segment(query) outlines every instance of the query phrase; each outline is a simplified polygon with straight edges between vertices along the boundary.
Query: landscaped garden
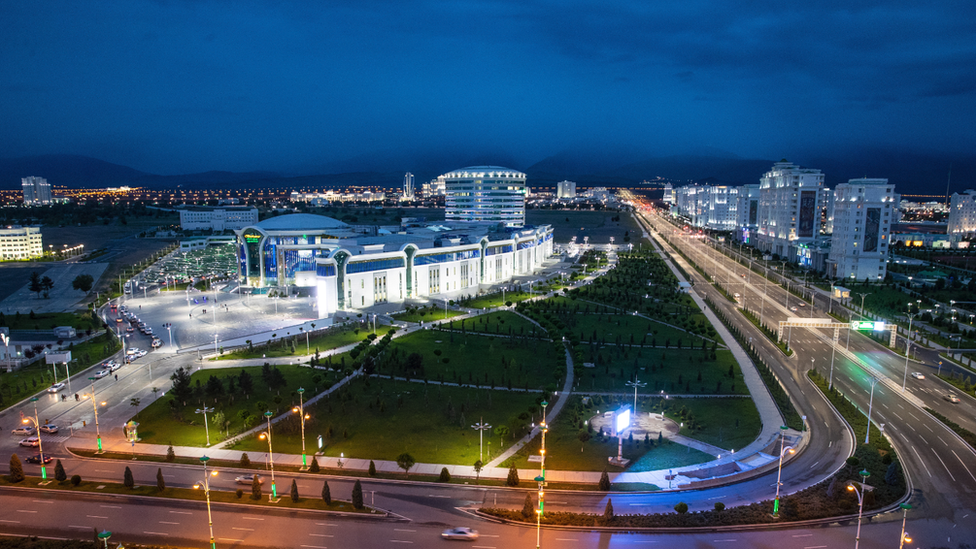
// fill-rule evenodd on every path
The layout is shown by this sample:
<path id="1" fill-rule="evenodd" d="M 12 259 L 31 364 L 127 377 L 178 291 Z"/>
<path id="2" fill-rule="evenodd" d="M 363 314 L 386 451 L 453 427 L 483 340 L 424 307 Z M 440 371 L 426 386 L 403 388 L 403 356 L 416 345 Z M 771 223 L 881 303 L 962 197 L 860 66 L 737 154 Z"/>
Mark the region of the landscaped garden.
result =
<path id="1" fill-rule="evenodd" d="M 448 319 L 466 314 L 464 311 L 459 311 L 451 309 L 445 310 L 443 306 L 439 306 L 435 304 L 425 305 L 427 306 L 413 307 L 408 306 L 405 312 L 399 313 L 392 316 L 397 321 L 417 323 L 424 322 L 429 322 Z"/>
<path id="2" fill-rule="evenodd" d="M 373 330 L 368 330 L 358 323 L 316 330 L 313 322 L 312 329 L 306 338 L 305 332 L 287 330 L 279 331 L 285 333 L 275 333 L 271 341 L 263 344 L 254 345 L 249 341 L 246 347 L 222 354 L 217 360 L 230 360 L 304 355 L 308 352 L 314 354 L 362 341 L 367 334 L 371 334 Z M 381 337 L 389 331 L 391 326 L 376 326 L 376 334 Z"/>

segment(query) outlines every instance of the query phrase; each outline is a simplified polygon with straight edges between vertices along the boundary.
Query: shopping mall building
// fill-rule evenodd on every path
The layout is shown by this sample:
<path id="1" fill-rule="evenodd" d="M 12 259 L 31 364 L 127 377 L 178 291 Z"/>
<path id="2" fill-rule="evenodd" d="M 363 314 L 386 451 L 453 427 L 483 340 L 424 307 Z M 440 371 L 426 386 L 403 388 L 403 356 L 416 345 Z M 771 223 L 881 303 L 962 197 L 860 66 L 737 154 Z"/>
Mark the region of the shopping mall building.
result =
<path id="1" fill-rule="evenodd" d="M 307 214 L 290 214 L 271 218 L 237 230 L 240 277 L 242 284 L 252 287 L 287 286 L 316 287 L 319 313 L 323 316 L 345 309 L 357 309 L 385 302 L 401 302 L 410 298 L 455 297 L 477 294 L 479 290 L 536 271 L 553 252 L 552 226 L 507 227 L 504 223 L 451 221 L 406 225 L 364 234 L 361 227 L 353 227 L 330 217 Z"/>

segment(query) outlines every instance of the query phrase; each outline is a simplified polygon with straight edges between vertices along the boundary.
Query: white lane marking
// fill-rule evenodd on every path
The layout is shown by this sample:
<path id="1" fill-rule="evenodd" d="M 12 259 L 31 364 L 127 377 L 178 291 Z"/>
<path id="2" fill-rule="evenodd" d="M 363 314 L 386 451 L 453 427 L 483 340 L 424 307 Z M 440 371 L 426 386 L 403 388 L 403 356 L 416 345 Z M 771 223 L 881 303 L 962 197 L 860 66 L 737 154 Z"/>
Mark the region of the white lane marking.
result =
<path id="1" fill-rule="evenodd" d="M 934 432 L 927 424 L 923 424 L 923 426 L 929 430 L 929 431 L 934 433 Z"/>
<path id="2" fill-rule="evenodd" d="M 815 463 L 810 466 L 810 469 L 814 468 L 819 462 L 821 460 L 817 460 Z"/>
<path id="3" fill-rule="evenodd" d="M 410 544 L 414 543 L 412 541 L 402 540 L 390 540 L 391 543 L 399 543 Z"/>
<path id="4" fill-rule="evenodd" d="M 19 521 L 4 520 L 0 519 L 0 523 L 9 523 L 18 524 L 21 522 Z M 85 527 L 86 529 L 89 527 Z"/>
<path id="5" fill-rule="evenodd" d="M 216 538 L 223 541 L 236 542 L 242 542 L 245 540 L 240 539 L 226 538 Z"/>
<path id="6" fill-rule="evenodd" d="M 310 533 L 309 535 L 313 537 L 322 537 L 331 538 L 335 537 L 333 535 L 323 534 Z"/>
<path id="7" fill-rule="evenodd" d="M 448 499 L 452 496 L 442 495 L 433 495 L 429 494 L 428 497 L 435 498 L 441 498 Z"/>
<path id="8" fill-rule="evenodd" d="M 897 404 L 897 405 L 899 408 L 904 409 L 904 406 L 900 403 Z"/>
<path id="9" fill-rule="evenodd" d="M 191 515 L 192 513 L 193 512 L 181 511 L 169 511 L 169 513 L 174 514 L 180 514 Z"/>
<path id="10" fill-rule="evenodd" d="M 17 510 L 17 512 L 24 513 L 37 513 L 37 511 L 35 510 Z"/>
<path id="11" fill-rule="evenodd" d="M 948 444 L 940 437 L 942 436 L 937 435 L 937 437 L 944 445 L 948 446 Z"/>
<path id="12" fill-rule="evenodd" d="M 85 526 L 73 525 L 69 525 L 68 528 L 84 529 L 88 530 L 92 528 L 92 526 Z"/>
<path id="13" fill-rule="evenodd" d="M 976 476 L 973 475 L 973 474 L 968 468 L 963 461 L 954 451 L 955 450 L 950 450 L 953 454 L 960 462 L 962 464 L 964 468 L 974 481 L 976 481 Z"/>
<path id="14" fill-rule="evenodd" d="M 913 416 L 911 417 L 917 421 L 920 421 L 919 418 L 912 413 L 910 412 L 907 413 L 911 416 Z"/>
<path id="15" fill-rule="evenodd" d="M 942 464 L 951 478 L 954 483 L 955 479 L 951 472 L 937 452 L 933 452 Z"/>
<path id="16" fill-rule="evenodd" d="M 495 547 L 493 546 L 472 546 L 473 549 L 495 549 Z"/>
<path id="17" fill-rule="evenodd" d="M 178 525 L 181 523 L 175 522 L 173 522 L 159 521 L 159 524 L 174 525 Z"/>
<path id="18" fill-rule="evenodd" d="M 109 518 L 106 516 L 102 516 L 86 515 L 87 518 L 107 519 Z"/>
<path id="19" fill-rule="evenodd" d="M 726 542 L 734 542 L 737 540 L 735 539 L 720 539 L 718 540 L 713 540 L 713 543 Z"/>
<path id="20" fill-rule="evenodd" d="M 253 517 L 244 516 L 246 517 L 241 517 L 242 520 L 250 520 L 263 521 L 264 519 L 265 518 Z"/>
<path id="21" fill-rule="evenodd" d="M 706 499 L 710 500 L 717 499 L 721 499 L 725 497 L 724 495 L 720 495 L 722 496 L 717 496 L 709 498 Z"/>
<path id="22" fill-rule="evenodd" d="M 97 469 L 94 471 L 99 472 L 103 472 L 110 473 L 114 471 L 109 470 L 97 470 Z"/>
<path id="23" fill-rule="evenodd" d="M 905 421 L 904 420 L 900 415 L 895 412 L 892 412 L 894 416 L 898 418 L 900 422 L 901 421 Z"/>
<path id="24" fill-rule="evenodd" d="M 794 538 L 810 537 L 813 535 L 811 534 L 802 534 L 798 535 L 792 535 L 793 539 Z"/>
<path id="25" fill-rule="evenodd" d="M 408 529 L 394 529 L 394 531 L 401 532 L 416 532 L 416 530 Z"/>
<path id="26" fill-rule="evenodd" d="M 236 527 L 232 527 L 233 530 L 248 531 L 254 531 L 254 529 L 250 528 L 244 528 Z"/>
<path id="27" fill-rule="evenodd" d="M 112 508 L 119 509 L 123 508 L 121 506 L 105 505 L 100 505 L 101 508 Z"/>
<path id="28" fill-rule="evenodd" d="M 145 531 L 142 533 L 147 534 L 154 535 L 167 536 L 169 535 L 167 533 L 163 533 L 150 531 Z"/>
<path id="29" fill-rule="evenodd" d="M 556 538 L 557 541 L 571 541 L 575 542 L 579 540 L 578 539 L 572 538 Z"/>
<path id="30" fill-rule="evenodd" d="M 311 549 L 326 549 L 328 548 L 324 546 L 306 545 L 301 545 L 301 547 Z"/>
<path id="31" fill-rule="evenodd" d="M 657 541 L 653 540 L 634 540 L 633 544 L 634 543 L 657 543 Z"/>
<path id="32" fill-rule="evenodd" d="M 33 502 L 38 503 L 49 503 L 47 504 L 53 503 L 53 501 L 45 500 L 32 500 Z"/>
<path id="33" fill-rule="evenodd" d="M 821 546 L 809 546 L 803 548 L 805 549 L 824 549 L 828 546 L 824 545 L 819 545 Z"/>
<path id="34" fill-rule="evenodd" d="M 337 524 L 335 523 L 316 523 L 316 525 L 321 526 L 337 526 Z"/>
<path id="35" fill-rule="evenodd" d="M 925 463 L 913 445 L 912 449 L 918 458 L 920 462 Z M 929 475 L 931 479 L 932 475 L 932 474 L 930 470 L 926 467 L 925 470 Z"/>

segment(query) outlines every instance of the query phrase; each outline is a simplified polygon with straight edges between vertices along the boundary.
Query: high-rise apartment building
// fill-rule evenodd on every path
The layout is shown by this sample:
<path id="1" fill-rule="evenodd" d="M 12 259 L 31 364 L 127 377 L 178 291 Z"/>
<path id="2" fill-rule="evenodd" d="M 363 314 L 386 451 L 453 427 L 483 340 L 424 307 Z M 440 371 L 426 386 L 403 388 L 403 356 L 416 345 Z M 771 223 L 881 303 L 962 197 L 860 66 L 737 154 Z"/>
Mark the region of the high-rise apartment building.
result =
<path id="1" fill-rule="evenodd" d="M 403 200 L 409 201 L 413 201 L 415 199 L 414 174 L 407 172 L 404 177 L 403 190 Z"/>
<path id="2" fill-rule="evenodd" d="M 663 196 L 663 202 L 667 204 L 671 205 L 675 204 L 675 191 L 671 183 L 666 183 L 664 187 Z"/>
<path id="3" fill-rule="evenodd" d="M 736 197 L 736 214 L 735 231 L 733 235 L 733 240 L 752 245 L 756 240 L 756 230 L 758 226 L 759 194 L 759 184 L 751 184 L 739 187 Z"/>
<path id="4" fill-rule="evenodd" d="M 757 245 L 760 250 L 780 256 L 789 261 L 796 261 L 801 246 L 814 244 L 820 233 L 826 199 L 823 173 L 817 169 L 802 168 L 784 160 L 775 164 L 760 180 L 757 235 Z"/>
<path id="5" fill-rule="evenodd" d="M 576 190 L 576 182 L 565 180 L 557 183 L 557 199 L 571 199 L 576 198 L 577 193 Z"/>
<path id="6" fill-rule="evenodd" d="M 677 215 L 683 217 L 687 220 L 690 225 L 698 227 L 704 227 L 707 220 L 708 192 L 707 194 L 708 187 L 701 186 L 689 185 L 674 189 L 675 197 L 675 203 L 671 210 Z"/>
<path id="7" fill-rule="evenodd" d="M 51 186 L 45 178 L 33 176 L 22 178 L 23 200 L 24 205 L 48 205 L 52 203 Z"/>
<path id="8" fill-rule="evenodd" d="M 890 240 L 890 230 L 900 198 L 894 191 L 894 185 L 888 183 L 888 179 L 852 179 L 847 183 L 837 185 L 834 193 L 833 208 L 833 230 L 831 246 L 826 266 L 828 275 L 835 277 L 861 281 L 866 279 L 870 281 L 883 280 L 886 273 L 886 262 Z"/>
<path id="9" fill-rule="evenodd" d="M 492 222 L 503 223 L 507 226 L 524 226 L 525 216 L 526 174 L 498 166 L 474 166 L 453 171 L 441 176 L 445 184 L 446 204 L 445 219 L 449 221 L 482 222 Z"/>
<path id="10" fill-rule="evenodd" d="M 952 245 L 955 246 L 964 239 L 970 239 L 976 236 L 976 191 L 970 189 L 961 193 L 955 193 L 951 196 L 947 233 Z"/>
<path id="11" fill-rule="evenodd" d="M 40 257 L 43 253 L 42 235 L 40 227 L 25 227 L 14 225 L 0 229 L 0 259 L 7 260 L 20 260 Z"/>
<path id="12" fill-rule="evenodd" d="M 707 208 L 705 226 L 711 229 L 721 231 L 732 231 L 736 228 L 737 212 L 737 198 L 739 190 L 737 187 L 721 186 L 706 186 Z"/>

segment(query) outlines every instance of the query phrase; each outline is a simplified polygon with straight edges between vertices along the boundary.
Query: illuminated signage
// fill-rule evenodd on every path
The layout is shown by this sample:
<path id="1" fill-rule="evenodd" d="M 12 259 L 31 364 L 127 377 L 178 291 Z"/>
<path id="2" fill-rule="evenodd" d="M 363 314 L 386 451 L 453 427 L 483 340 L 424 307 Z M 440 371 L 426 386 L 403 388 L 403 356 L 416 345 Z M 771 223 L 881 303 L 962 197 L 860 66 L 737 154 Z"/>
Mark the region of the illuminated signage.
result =
<path id="1" fill-rule="evenodd" d="M 856 320 L 850 322 L 850 329 L 855 330 L 861 330 L 884 331 L 886 328 L 886 323 L 883 321 L 870 321 Z"/>
<path id="2" fill-rule="evenodd" d="M 630 426 L 631 420 L 631 410 L 627 408 L 622 410 L 617 411 L 614 417 L 615 424 L 614 422 L 616 432 L 620 433 L 626 430 Z"/>
<path id="3" fill-rule="evenodd" d="M 251 243 L 255 243 L 260 241 L 261 237 L 260 235 L 259 235 L 248 234 L 244 237 L 246 242 Z"/>

